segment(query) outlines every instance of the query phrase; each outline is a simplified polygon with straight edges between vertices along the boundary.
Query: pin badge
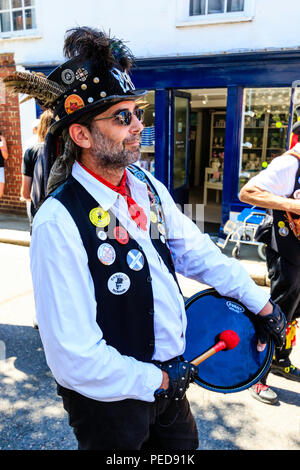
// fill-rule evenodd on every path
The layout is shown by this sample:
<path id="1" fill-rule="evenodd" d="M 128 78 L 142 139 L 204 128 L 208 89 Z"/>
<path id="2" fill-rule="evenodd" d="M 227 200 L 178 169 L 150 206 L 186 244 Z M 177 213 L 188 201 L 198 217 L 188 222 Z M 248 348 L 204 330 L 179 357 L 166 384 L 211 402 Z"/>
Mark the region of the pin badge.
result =
<path id="1" fill-rule="evenodd" d="M 285 222 L 283 221 L 279 221 L 278 223 L 278 227 L 281 228 L 285 227 Z"/>
<path id="2" fill-rule="evenodd" d="M 163 244 L 166 244 L 166 241 L 164 236 L 162 235 L 160 235 L 160 239 Z"/>
<path id="3" fill-rule="evenodd" d="M 161 224 L 158 224 L 158 230 L 161 235 L 165 236 L 166 234 L 165 228 L 163 224 L 159 223 Z"/>
<path id="4" fill-rule="evenodd" d="M 103 241 L 107 240 L 107 233 L 102 230 L 99 230 L 97 233 L 98 238 Z"/>
<path id="5" fill-rule="evenodd" d="M 103 227 L 101 228 L 108 226 L 110 222 L 110 216 L 108 212 L 104 211 L 101 207 L 98 207 L 94 209 L 93 208 L 89 215 L 90 221 L 97 227 Z"/>
<path id="6" fill-rule="evenodd" d="M 131 284 L 130 279 L 125 273 L 120 273 L 120 272 L 112 275 L 109 279 L 107 284 L 109 291 L 115 295 L 122 295 L 126 293 L 129 289 Z"/>
<path id="7" fill-rule="evenodd" d="M 71 114 L 81 109 L 85 106 L 83 99 L 79 96 L 75 94 L 71 94 L 73 95 L 68 96 L 65 101 L 65 109 L 67 113 L 67 114 Z"/>
<path id="8" fill-rule="evenodd" d="M 295 191 L 293 195 L 295 199 L 300 199 L 300 189 L 299 189 Z"/>
<path id="9" fill-rule="evenodd" d="M 127 261 L 129 268 L 135 271 L 139 271 L 143 269 L 145 261 L 143 254 L 138 250 L 134 249 L 130 251 L 129 252 L 127 256 Z"/>
<path id="10" fill-rule="evenodd" d="M 107 266 L 108 266 L 112 265 L 115 261 L 116 257 L 116 253 L 114 248 L 109 244 L 105 243 L 101 245 L 100 246 L 98 250 L 98 257 L 101 263 Z"/>
<path id="11" fill-rule="evenodd" d="M 158 219 L 156 214 L 154 213 L 156 212 L 151 211 L 150 214 L 150 218 L 152 223 L 157 223 Z"/>
<path id="12" fill-rule="evenodd" d="M 68 85 L 72 84 L 75 80 L 75 76 L 74 72 L 70 69 L 67 69 L 62 72 L 61 77 L 63 82 Z"/>
<path id="13" fill-rule="evenodd" d="M 283 237 L 284 237 L 288 236 L 289 232 L 289 229 L 287 227 L 283 227 L 279 229 L 279 235 Z"/>
<path id="14" fill-rule="evenodd" d="M 123 227 L 119 226 L 116 226 L 114 230 L 114 234 L 115 238 L 119 243 L 124 245 L 128 243 L 129 241 L 129 236 L 127 231 Z"/>
<path id="15" fill-rule="evenodd" d="M 76 72 L 76 79 L 80 81 L 85 82 L 88 76 L 88 72 L 87 70 L 83 68 L 79 68 Z"/>

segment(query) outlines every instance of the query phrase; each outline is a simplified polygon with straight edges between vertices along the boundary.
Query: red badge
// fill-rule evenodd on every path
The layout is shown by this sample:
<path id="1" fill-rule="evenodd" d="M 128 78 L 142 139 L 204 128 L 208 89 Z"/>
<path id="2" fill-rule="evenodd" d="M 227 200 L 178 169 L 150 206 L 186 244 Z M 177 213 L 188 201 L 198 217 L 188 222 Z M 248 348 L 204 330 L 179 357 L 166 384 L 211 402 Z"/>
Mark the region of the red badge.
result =
<path id="1" fill-rule="evenodd" d="M 119 226 L 117 226 L 114 230 L 114 234 L 115 238 L 119 243 L 124 245 L 128 243 L 129 241 L 129 236 L 127 231 L 123 227 Z"/>
<path id="2" fill-rule="evenodd" d="M 67 113 L 67 114 L 71 114 L 76 111 L 83 108 L 85 105 L 83 100 L 80 96 L 73 94 L 69 96 L 68 96 L 66 100 L 65 101 L 65 109 Z"/>

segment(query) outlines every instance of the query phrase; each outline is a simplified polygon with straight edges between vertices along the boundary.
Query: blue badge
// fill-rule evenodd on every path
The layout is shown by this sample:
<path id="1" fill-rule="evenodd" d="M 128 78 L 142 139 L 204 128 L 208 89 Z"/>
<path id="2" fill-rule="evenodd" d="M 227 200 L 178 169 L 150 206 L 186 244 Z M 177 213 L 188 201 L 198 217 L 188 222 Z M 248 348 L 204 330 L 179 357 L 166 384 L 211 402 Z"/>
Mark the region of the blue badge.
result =
<path id="1" fill-rule="evenodd" d="M 143 254 L 138 250 L 134 249 L 130 251 L 129 252 L 127 256 L 127 261 L 129 268 L 135 271 L 139 271 L 143 269 L 145 262 Z"/>

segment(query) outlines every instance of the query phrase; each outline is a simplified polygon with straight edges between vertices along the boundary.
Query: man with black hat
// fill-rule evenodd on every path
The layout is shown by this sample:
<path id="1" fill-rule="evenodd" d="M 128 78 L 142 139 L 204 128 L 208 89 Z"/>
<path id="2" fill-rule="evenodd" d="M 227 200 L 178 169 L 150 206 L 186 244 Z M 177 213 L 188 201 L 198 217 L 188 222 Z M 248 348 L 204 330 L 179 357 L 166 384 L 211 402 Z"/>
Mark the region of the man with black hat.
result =
<path id="1" fill-rule="evenodd" d="M 261 241 L 266 244 L 267 265 L 271 284 L 271 297 L 280 307 L 285 315 L 288 324 L 285 347 L 275 351 L 275 357 L 271 366 L 272 373 L 300 383 L 300 370 L 291 363 L 290 356 L 296 340 L 296 333 L 297 319 L 300 315 L 300 144 L 297 137 L 300 133 L 300 120 L 293 127 L 292 146 L 289 151 L 273 160 L 268 167 L 252 178 L 241 190 L 239 196 L 241 201 L 260 207 L 266 208 L 268 213 L 262 226 L 257 232 L 262 237 Z M 273 404 L 277 401 L 275 392 L 266 385 L 267 376 L 263 378 L 261 384 L 254 385 L 251 389 L 253 397 L 266 403 Z"/>
<path id="2" fill-rule="evenodd" d="M 47 361 L 58 384 L 58 390 L 79 444 L 79 449 L 118 450 L 164 449 L 169 450 L 192 450 L 198 447 L 198 432 L 185 392 L 197 372 L 195 367 L 181 358 L 185 348 L 186 313 L 175 271 L 213 286 L 222 294 L 240 299 L 259 319 L 262 334 L 257 347 L 263 350 L 270 334 L 279 346 L 283 339 L 285 325 L 282 313 L 265 292 L 256 286 L 237 261 L 225 258 L 207 235 L 202 235 L 194 223 L 181 213 L 165 187 L 151 175 L 131 165 L 139 159 L 139 141 L 143 126 L 143 112 L 137 101 L 147 93 L 136 91 L 128 73 L 134 57 L 122 42 L 90 28 L 77 28 L 67 33 L 64 55 L 70 60 L 52 72 L 48 78 L 38 75 L 16 73 L 4 82 L 16 92 L 24 92 L 38 99 L 40 104 L 53 110 L 55 119 L 47 139 L 47 158 L 46 173 L 51 169 L 48 184 L 49 195 L 34 218 L 31 248 L 31 265 L 38 323 Z"/>

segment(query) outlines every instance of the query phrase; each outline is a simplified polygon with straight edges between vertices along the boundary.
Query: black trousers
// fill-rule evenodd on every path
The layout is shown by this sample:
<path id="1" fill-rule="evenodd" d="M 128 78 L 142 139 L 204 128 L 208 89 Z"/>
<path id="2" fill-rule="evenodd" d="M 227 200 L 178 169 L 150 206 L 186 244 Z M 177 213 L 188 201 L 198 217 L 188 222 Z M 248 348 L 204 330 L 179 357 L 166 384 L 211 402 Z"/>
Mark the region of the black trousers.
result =
<path id="1" fill-rule="evenodd" d="M 294 265 L 289 262 L 272 249 L 267 246 L 266 251 L 267 264 L 269 276 L 271 283 L 271 299 L 278 304 L 282 310 L 286 318 L 287 322 L 291 322 L 300 316 L 300 266 Z M 291 348 L 289 349 L 284 349 L 280 351 L 276 350 L 275 355 L 277 360 L 285 358 L 289 356 L 291 352 Z"/>
<path id="2" fill-rule="evenodd" d="M 158 450 L 196 450 L 198 446 L 198 433 L 196 424 L 191 412 L 188 400 L 184 397 L 181 401 L 170 400 L 161 398 L 152 403 L 136 400 L 128 399 L 116 402 L 100 402 L 86 397 L 58 385 L 57 392 L 62 397 L 63 405 L 69 416 L 69 423 L 73 430 L 78 442 L 78 450 L 141 450 L 149 451 Z"/>

